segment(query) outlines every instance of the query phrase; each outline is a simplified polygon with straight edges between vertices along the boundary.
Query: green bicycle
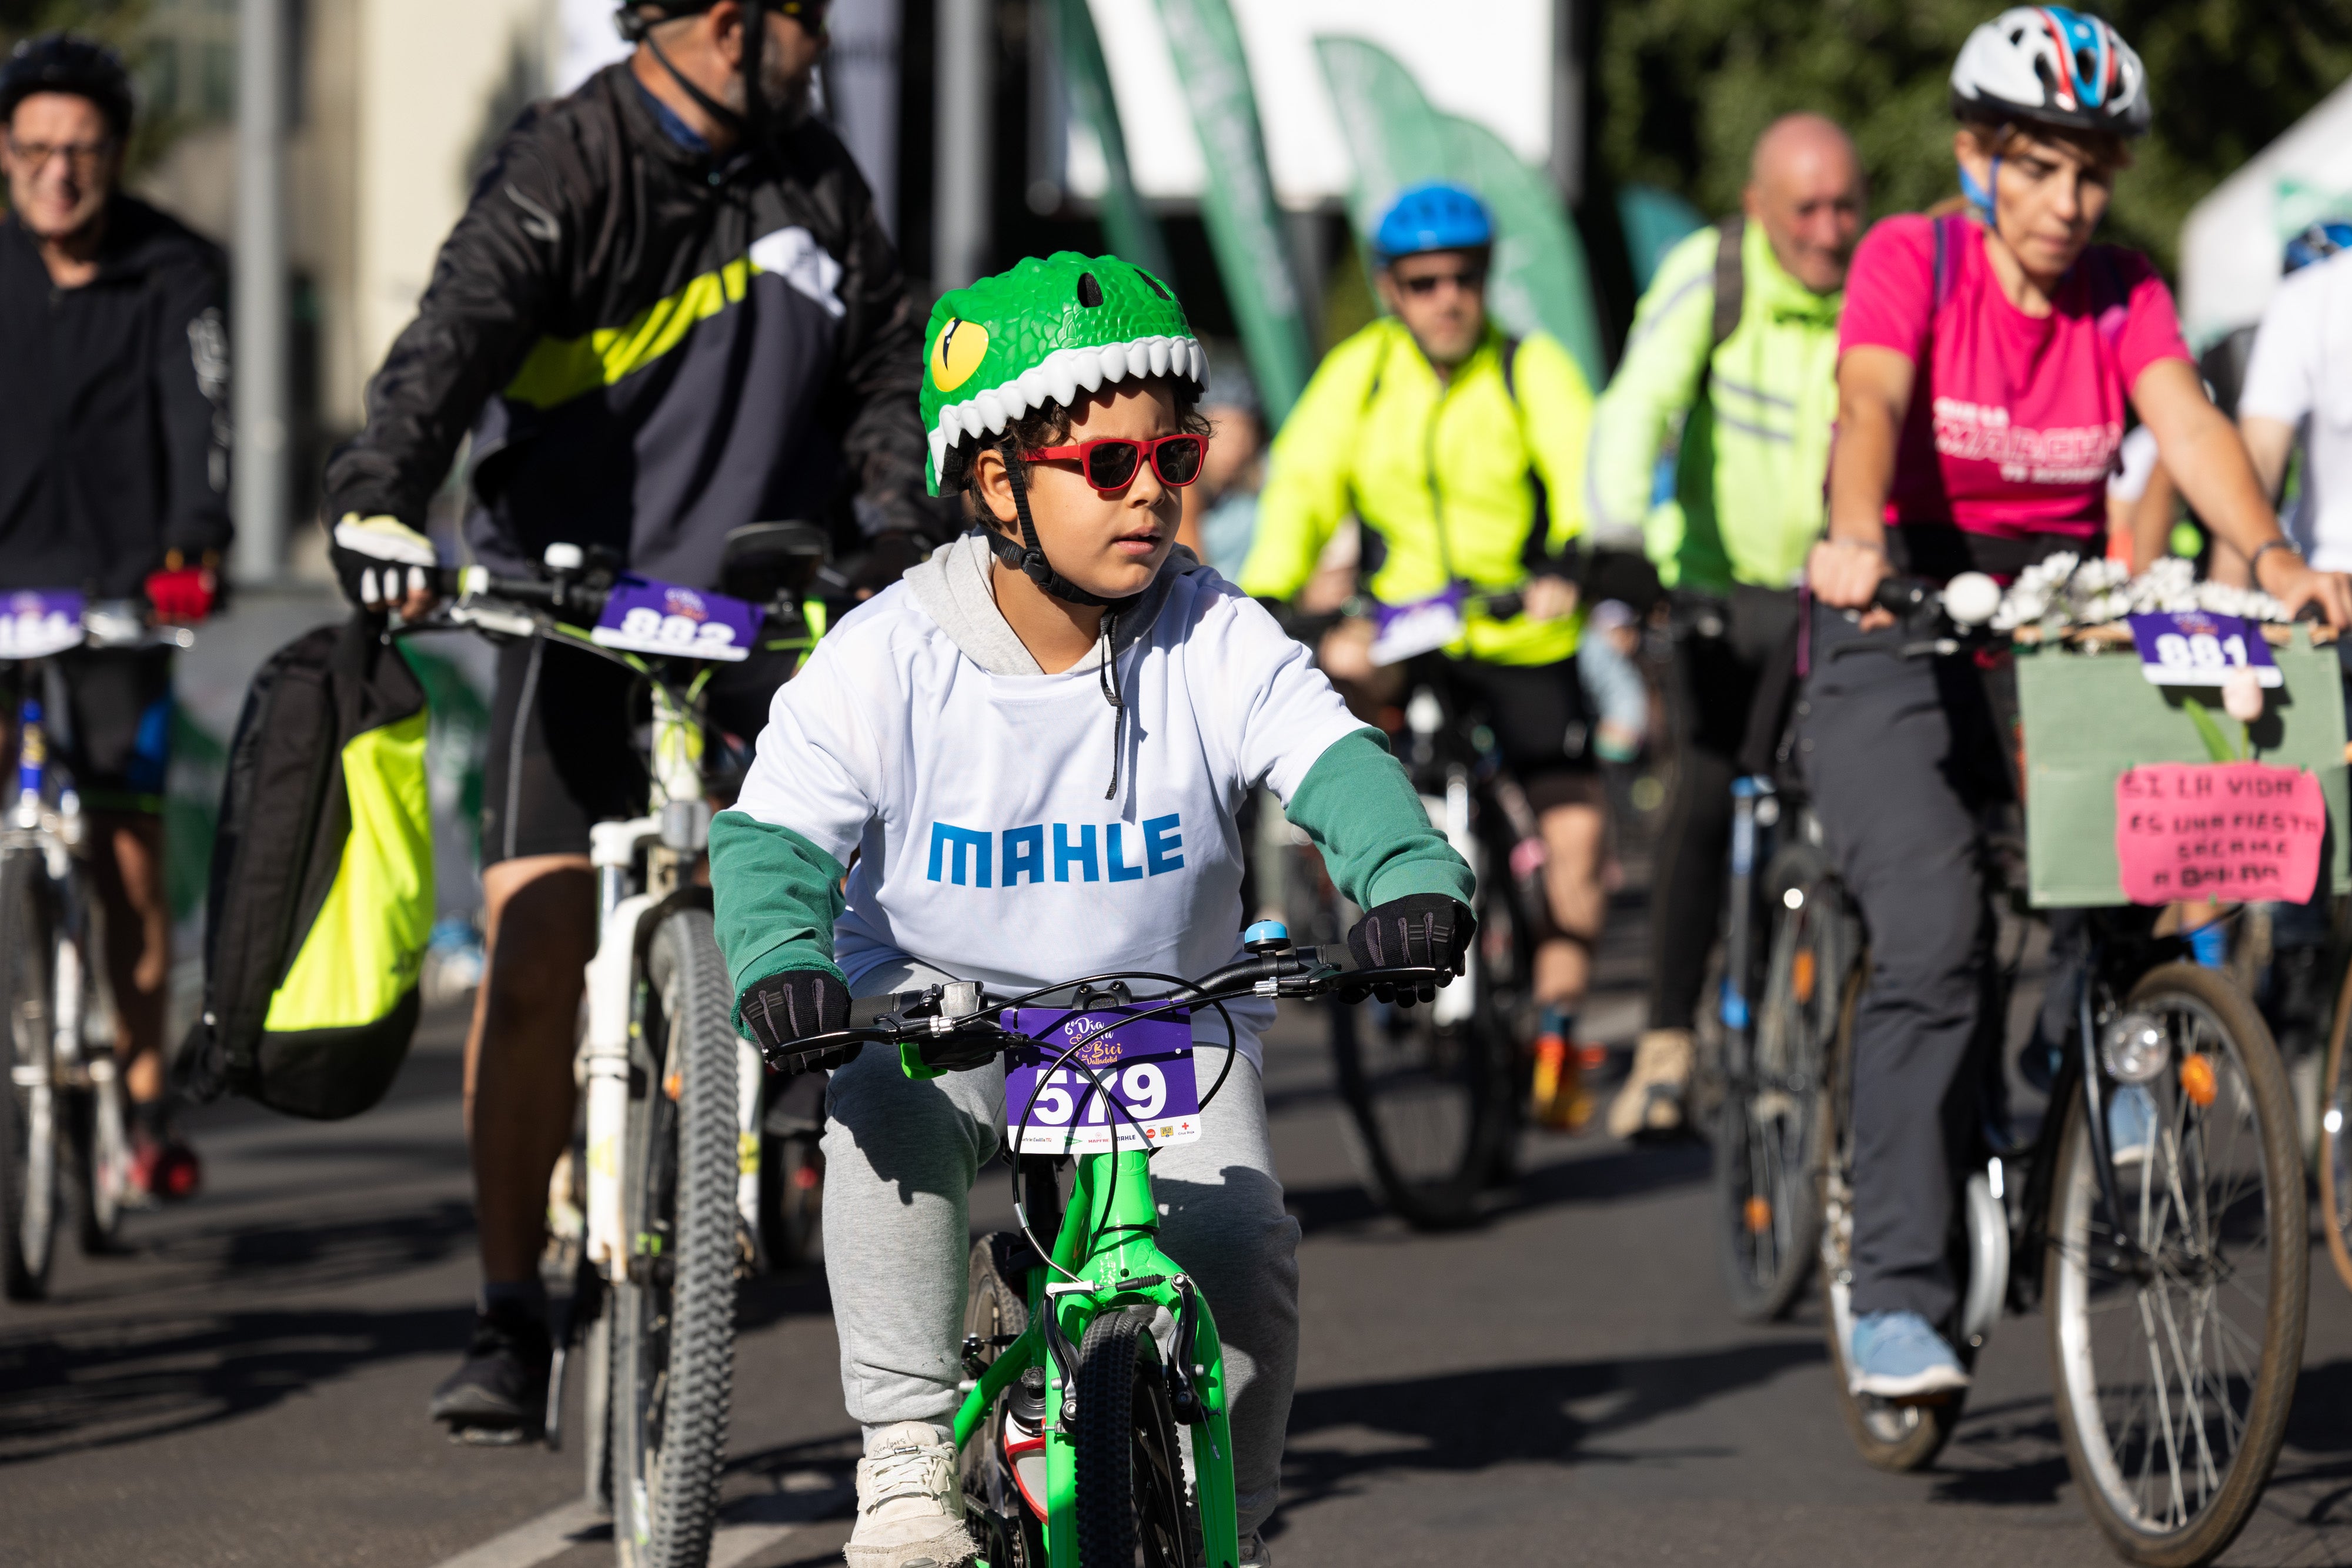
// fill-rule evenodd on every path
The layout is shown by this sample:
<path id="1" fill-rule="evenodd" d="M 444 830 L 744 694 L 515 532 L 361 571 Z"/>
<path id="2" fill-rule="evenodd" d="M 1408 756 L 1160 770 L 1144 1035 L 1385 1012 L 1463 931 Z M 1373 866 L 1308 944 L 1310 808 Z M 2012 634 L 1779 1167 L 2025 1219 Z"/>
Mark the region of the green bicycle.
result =
<path id="1" fill-rule="evenodd" d="M 1225 1076 L 1201 1095 L 1192 1073 L 1192 1013 L 1245 997 L 1360 998 L 1379 984 L 1430 986 L 1441 977 L 1429 968 L 1342 969 L 1314 946 L 1294 946 L 1281 923 L 1266 921 L 1244 933 L 1248 956 L 1197 982 L 1142 972 L 1099 975 L 1003 998 L 966 981 L 857 1001 L 848 1029 L 793 1041 L 793 1064 L 851 1042 L 895 1046 L 907 1075 L 919 1080 L 1007 1062 L 1007 1132 L 1019 1231 L 985 1237 L 972 1251 L 963 1354 L 968 1393 L 952 1423 L 969 1525 L 987 1568 L 1236 1568 L 1239 1553 L 1226 1386 L 1215 1318 L 1197 1284 L 1157 1246 L 1160 1217 L 1149 1167 L 1157 1146 L 1195 1135 Z M 1138 998 L 1132 982 L 1170 985 L 1165 993 Z M 1058 1178 L 1072 1165 L 1066 1201 Z"/>

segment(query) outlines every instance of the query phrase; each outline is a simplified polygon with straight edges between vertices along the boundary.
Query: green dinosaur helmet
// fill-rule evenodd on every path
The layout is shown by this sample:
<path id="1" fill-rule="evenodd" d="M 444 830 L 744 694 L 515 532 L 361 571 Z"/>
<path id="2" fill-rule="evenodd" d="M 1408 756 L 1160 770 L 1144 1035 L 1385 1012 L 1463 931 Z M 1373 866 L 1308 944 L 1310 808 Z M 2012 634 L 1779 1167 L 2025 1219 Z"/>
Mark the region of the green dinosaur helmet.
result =
<path id="1" fill-rule="evenodd" d="M 965 441 L 1002 434 L 1010 423 L 1051 401 L 1068 406 L 1107 383 L 1172 375 L 1205 387 L 1207 361 L 1171 291 L 1151 275 L 1117 257 L 1061 252 L 1045 258 L 1026 258 L 1012 268 L 941 297 L 930 313 L 920 405 L 929 441 L 928 487 L 936 496 L 949 453 Z"/>

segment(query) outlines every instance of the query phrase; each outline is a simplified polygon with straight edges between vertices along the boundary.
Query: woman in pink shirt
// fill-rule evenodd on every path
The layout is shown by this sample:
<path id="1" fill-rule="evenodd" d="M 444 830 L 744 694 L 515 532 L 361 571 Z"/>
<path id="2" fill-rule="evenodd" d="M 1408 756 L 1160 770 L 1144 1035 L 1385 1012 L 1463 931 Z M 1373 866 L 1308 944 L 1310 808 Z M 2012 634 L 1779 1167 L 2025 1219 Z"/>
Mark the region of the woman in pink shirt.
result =
<path id="1" fill-rule="evenodd" d="M 1955 1166 L 1975 1125 L 1979 998 L 1988 993 L 1990 934 L 1976 825 L 1980 807 L 2013 798 L 2003 738 L 1980 673 L 1967 656 L 1903 659 L 1872 594 L 1889 573 L 1941 580 L 1970 568 L 2004 579 L 2057 550 L 2099 554 L 2106 474 L 2131 409 L 2157 435 L 2169 473 L 2209 526 L 2253 561 L 2257 581 L 2293 609 L 2315 601 L 2337 626 L 2352 621 L 2352 581 L 2315 571 L 2286 544 L 2232 425 L 2209 401 L 2181 340 L 2169 291 L 2143 256 L 2090 241 L 2149 112 L 2141 62 L 2107 24 L 2056 6 L 2016 6 L 1973 32 L 1952 72 L 1956 152 L 1969 213 L 1886 219 L 1865 236 L 1852 265 L 1841 331 L 1839 427 L 1829 470 L 1829 537 L 1811 550 L 1806 575 L 1815 601 L 1811 675 L 1798 710 L 1801 754 L 1833 856 L 1870 929 L 1872 968 L 1855 1021 L 1853 1338 L 1848 1362 L 1857 1391 L 1885 1398 L 1932 1396 L 1965 1386 L 1968 1375 L 1946 1340 L 1956 1305 L 1948 1250 Z"/>

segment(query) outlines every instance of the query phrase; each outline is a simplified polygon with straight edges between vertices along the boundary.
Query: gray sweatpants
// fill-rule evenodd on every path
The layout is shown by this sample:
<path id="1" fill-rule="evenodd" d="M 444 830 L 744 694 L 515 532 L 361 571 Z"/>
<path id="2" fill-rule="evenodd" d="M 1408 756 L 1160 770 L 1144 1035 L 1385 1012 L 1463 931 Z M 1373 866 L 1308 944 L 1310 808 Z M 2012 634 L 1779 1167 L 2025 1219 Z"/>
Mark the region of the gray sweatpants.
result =
<path id="1" fill-rule="evenodd" d="M 908 1419 L 946 1425 L 958 1406 L 971 1186 L 999 1147 L 1003 1112 L 1003 1071 L 995 1067 L 917 1082 L 904 1077 L 894 1053 L 875 1048 L 832 1074 L 828 1093 L 824 1204 L 824 1243 L 848 1415 L 869 1429 Z M 1199 1281 L 1222 1336 L 1234 1443 L 1238 1521 L 1244 1537 L 1271 1516 L 1278 1498 L 1279 1464 L 1295 1382 L 1298 1326 L 1297 1222 L 1286 1213 L 1274 1171 L 1260 1073 L 1241 1059 L 1206 1114 L 1201 1140 L 1161 1147 L 1150 1162 L 1164 1250 Z M 892 967 L 866 977 L 857 989 L 871 995 L 926 984 L 940 977 Z M 1204 1048 L 1197 1059 L 1204 1093 L 1224 1063 L 1222 1051 Z"/>
<path id="2" fill-rule="evenodd" d="M 1898 632 L 1866 636 L 1837 612 L 1815 607 L 1811 672 L 1797 707 L 1801 754 L 1832 859 L 1867 925 L 1869 970 L 1854 1022 L 1853 1308 L 1857 1314 L 1907 1309 L 1939 1325 L 1955 1306 L 1956 1288 L 1947 1252 L 1958 1159 L 1966 1153 L 1981 1086 L 1972 1051 L 1979 1042 L 1990 967 L 1991 925 L 1979 860 L 1979 810 L 2003 790 L 2000 750 L 1979 674 L 1967 658 L 1895 657 Z"/>

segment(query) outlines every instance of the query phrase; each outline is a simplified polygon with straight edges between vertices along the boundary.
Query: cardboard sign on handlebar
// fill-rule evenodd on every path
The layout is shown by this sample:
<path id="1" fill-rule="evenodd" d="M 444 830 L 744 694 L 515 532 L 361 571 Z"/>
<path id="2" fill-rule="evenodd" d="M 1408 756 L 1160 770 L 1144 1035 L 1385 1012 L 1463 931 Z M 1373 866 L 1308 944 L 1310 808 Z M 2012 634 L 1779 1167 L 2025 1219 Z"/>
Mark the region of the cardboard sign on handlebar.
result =
<path id="1" fill-rule="evenodd" d="M 2318 779 L 2300 769 L 2251 762 L 2212 764 L 2157 763 L 2126 769 L 2116 781 L 2116 845 L 2125 895 L 2137 904 L 2160 904 L 2182 899 L 2307 901 L 2316 883 L 2328 817 Z"/>

